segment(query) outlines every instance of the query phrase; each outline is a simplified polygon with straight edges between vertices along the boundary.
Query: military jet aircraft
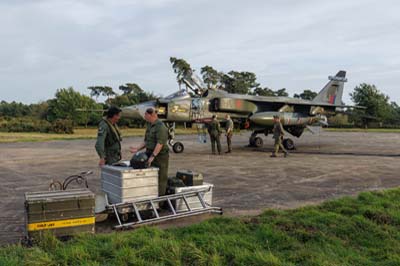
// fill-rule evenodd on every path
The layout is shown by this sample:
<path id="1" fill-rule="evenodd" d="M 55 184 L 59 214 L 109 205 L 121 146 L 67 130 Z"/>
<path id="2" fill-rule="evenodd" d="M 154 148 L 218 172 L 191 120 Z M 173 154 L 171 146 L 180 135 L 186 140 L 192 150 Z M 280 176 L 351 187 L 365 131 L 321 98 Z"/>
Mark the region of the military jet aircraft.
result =
<path id="1" fill-rule="evenodd" d="M 156 100 L 122 108 L 122 115 L 129 118 L 144 119 L 145 110 L 150 107 L 154 107 L 158 112 L 158 117 L 168 125 L 175 122 L 202 123 L 208 123 L 214 114 L 221 119 L 228 113 L 236 124 L 239 124 L 240 128 L 245 128 L 253 131 L 249 140 L 249 146 L 259 147 L 263 146 L 263 138 L 256 136 L 261 133 L 266 136 L 273 131 L 273 116 L 279 116 L 284 129 L 293 136 L 300 137 L 308 126 L 318 124 L 326 124 L 327 117 L 335 114 L 342 108 L 349 107 L 342 104 L 344 84 L 347 80 L 345 71 L 340 71 L 334 76 L 329 76 L 329 81 L 312 101 L 287 97 L 271 97 L 231 94 L 219 89 L 206 89 L 199 78 L 193 75 L 182 80 L 194 93 L 194 97 L 189 95 L 188 90 L 181 90 L 166 97 Z M 175 153 L 183 152 L 184 148 L 183 143 L 172 141 L 171 145 Z M 293 140 L 287 137 L 283 142 L 284 146 L 290 150 L 295 148 Z"/>

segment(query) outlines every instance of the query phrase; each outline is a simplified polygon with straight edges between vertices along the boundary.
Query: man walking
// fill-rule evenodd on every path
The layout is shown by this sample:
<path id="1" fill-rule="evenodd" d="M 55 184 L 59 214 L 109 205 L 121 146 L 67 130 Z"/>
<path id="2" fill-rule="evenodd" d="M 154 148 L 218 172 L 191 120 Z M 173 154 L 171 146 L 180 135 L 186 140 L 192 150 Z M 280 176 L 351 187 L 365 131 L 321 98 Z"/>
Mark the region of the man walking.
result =
<path id="1" fill-rule="evenodd" d="M 286 157 L 288 156 L 288 152 L 284 147 L 282 144 L 282 140 L 284 135 L 284 132 L 282 124 L 281 124 L 279 116 L 275 115 L 272 117 L 274 118 L 273 137 L 275 139 L 274 150 L 272 153 L 271 157 L 277 157 L 277 154 L 280 148 L 284 153 L 284 157 Z"/>

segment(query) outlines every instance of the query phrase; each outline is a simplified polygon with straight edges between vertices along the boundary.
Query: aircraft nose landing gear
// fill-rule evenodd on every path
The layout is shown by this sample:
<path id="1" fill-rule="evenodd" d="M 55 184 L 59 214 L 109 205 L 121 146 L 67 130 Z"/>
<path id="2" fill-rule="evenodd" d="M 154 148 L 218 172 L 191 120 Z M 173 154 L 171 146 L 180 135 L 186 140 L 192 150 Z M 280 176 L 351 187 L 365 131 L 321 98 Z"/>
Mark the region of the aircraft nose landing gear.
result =
<path id="1" fill-rule="evenodd" d="M 182 153 L 184 150 L 184 145 L 180 142 L 175 142 L 172 146 L 174 152 L 177 153 Z"/>
<path id="2" fill-rule="evenodd" d="M 184 150 L 184 145 L 180 142 L 174 142 L 175 134 L 175 123 L 166 123 L 166 125 L 168 129 L 168 143 L 172 148 L 175 154 L 176 153 L 182 153 Z"/>

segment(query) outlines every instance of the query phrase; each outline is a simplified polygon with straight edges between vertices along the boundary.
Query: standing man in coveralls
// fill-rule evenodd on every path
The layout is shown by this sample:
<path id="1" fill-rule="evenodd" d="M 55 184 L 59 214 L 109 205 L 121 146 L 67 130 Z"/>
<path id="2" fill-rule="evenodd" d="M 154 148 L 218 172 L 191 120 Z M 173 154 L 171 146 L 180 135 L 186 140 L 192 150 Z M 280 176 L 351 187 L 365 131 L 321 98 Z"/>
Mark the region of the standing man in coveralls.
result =
<path id="1" fill-rule="evenodd" d="M 158 182 L 159 190 L 159 196 L 162 196 L 166 194 L 167 183 L 168 179 L 169 153 L 168 142 L 168 130 L 162 121 L 158 119 L 157 111 L 153 108 L 148 108 L 145 113 L 144 117 L 147 122 L 147 126 L 144 141 L 140 146 L 136 147 L 131 147 L 130 150 L 133 153 L 137 153 L 136 152 L 146 148 L 146 153 L 149 157 L 148 164 L 153 166 L 159 168 L 159 178 Z"/>
<path id="2" fill-rule="evenodd" d="M 99 124 L 97 139 L 95 146 L 95 148 L 100 158 L 99 166 L 108 165 L 118 162 L 121 158 L 121 143 L 122 139 L 121 134 L 118 128 L 117 123 L 121 116 L 121 109 L 114 107 L 110 107 L 105 116 Z"/>

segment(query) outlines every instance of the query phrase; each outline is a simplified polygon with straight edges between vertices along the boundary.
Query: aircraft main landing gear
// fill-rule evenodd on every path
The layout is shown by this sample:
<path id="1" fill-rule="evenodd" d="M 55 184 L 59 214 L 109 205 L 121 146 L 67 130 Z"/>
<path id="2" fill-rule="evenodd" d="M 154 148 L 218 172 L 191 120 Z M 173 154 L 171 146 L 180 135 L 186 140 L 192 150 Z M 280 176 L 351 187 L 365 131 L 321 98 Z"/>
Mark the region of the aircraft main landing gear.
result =
<path id="1" fill-rule="evenodd" d="M 256 147 L 258 148 L 263 146 L 263 139 L 260 137 L 253 137 L 255 138 L 250 138 L 249 143 L 250 146 L 252 147 Z"/>
<path id="2" fill-rule="evenodd" d="M 249 139 L 249 146 L 251 147 L 255 147 L 259 148 L 263 146 L 263 139 L 261 137 L 257 137 L 258 134 L 263 133 L 267 136 L 269 134 L 262 130 L 255 130 L 251 135 Z"/>
<path id="3" fill-rule="evenodd" d="M 263 140 L 261 137 L 257 137 L 258 134 L 262 133 L 266 135 L 267 136 L 268 134 L 269 133 L 263 130 L 257 130 L 252 133 L 249 139 L 249 147 L 255 147 L 259 148 L 263 146 Z M 289 138 L 285 138 L 282 143 L 286 150 L 296 150 L 295 145 L 293 140 Z"/>
<path id="4" fill-rule="evenodd" d="M 295 145 L 293 140 L 289 138 L 287 138 L 283 140 L 283 143 L 282 143 L 285 148 L 285 149 L 289 150 L 293 150 L 295 149 Z"/>

